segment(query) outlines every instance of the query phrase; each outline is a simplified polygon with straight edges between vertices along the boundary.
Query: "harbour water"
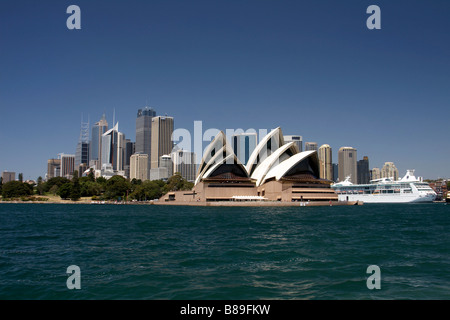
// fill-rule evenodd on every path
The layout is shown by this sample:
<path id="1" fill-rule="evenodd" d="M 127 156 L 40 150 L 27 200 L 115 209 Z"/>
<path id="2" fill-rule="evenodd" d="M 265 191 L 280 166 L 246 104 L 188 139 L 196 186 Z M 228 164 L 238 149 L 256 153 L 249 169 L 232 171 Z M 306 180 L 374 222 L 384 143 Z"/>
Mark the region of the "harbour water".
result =
<path id="1" fill-rule="evenodd" d="M 292 207 L 253 207 L 243 208 L 122 205 L 0 204 L 0 299 L 159 299 L 178 300 L 303 299 L 450 299 L 450 205 L 434 204 L 383 204 L 356 206 Z M 80 267 L 80 290 L 68 290 L 66 283 L 68 278 L 67 269 L 71 264 Z M 367 285 L 369 265 L 379 265 L 381 289 L 368 290 Z"/>

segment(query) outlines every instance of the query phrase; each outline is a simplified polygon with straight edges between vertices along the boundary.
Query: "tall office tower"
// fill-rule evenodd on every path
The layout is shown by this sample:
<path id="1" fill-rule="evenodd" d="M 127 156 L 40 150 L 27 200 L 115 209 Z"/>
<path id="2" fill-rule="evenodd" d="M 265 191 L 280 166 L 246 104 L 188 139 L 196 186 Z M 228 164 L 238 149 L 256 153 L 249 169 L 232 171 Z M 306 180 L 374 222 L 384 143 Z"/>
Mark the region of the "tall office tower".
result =
<path id="1" fill-rule="evenodd" d="M 102 117 L 99 122 L 96 122 L 92 128 L 92 133 L 90 145 L 90 154 L 89 156 L 90 160 L 89 165 L 90 167 L 95 165 L 97 170 L 101 170 L 102 152 L 102 137 L 105 132 L 108 131 L 108 124 L 106 120 L 105 113 Z"/>
<path id="2" fill-rule="evenodd" d="M 135 142 L 133 142 L 129 139 L 126 139 L 125 142 L 126 146 L 125 157 L 125 165 L 130 165 L 130 159 L 132 155 L 136 153 L 135 150 Z"/>
<path id="3" fill-rule="evenodd" d="M 339 177 L 338 172 L 339 174 L 338 166 L 339 165 L 334 163 L 332 164 L 333 170 L 333 180 L 334 182 L 338 182 L 339 178 L 337 177 Z"/>
<path id="4" fill-rule="evenodd" d="M 102 136 L 102 167 L 109 164 L 111 165 L 114 171 L 124 171 L 124 163 L 126 147 L 125 136 L 124 134 L 118 131 L 118 122 L 114 127 L 106 132 Z"/>
<path id="5" fill-rule="evenodd" d="M 126 161 L 126 141 L 125 134 L 121 132 L 118 132 L 117 152 L 117 160 L 116 168 L 115 170 L 119 171 L 123 171 L 125 167 Z"/>
<path id="6" fill-rule="evenodd" d="M 1 175 L 2 179 L 2 183 L 4 184 L 11 181 L 15 181 L 15 172 L 13 172 L 3 171 Z"/>
<path id="7" fill-rule="evenodd" d="M 85 172 L 87 171 L 88 167 L 86 163 L 82 163 L 77 167 L 74 168 L 78 171 L 78 177 L 82 177 Z"/>
<path id="8" fill-rule="evenodd" d="M 173 175 L 173 165 L 171 157 L 168 155 L 164 155 L 160 157 L 160 163 L 158 168 L 151 168 L 150 171 L 150 180 L 163 180 L 165 181 Z"/>
<path id="9" fill-rule="evenodd" d="M 256 147 L 257 143 L 257 136 L 256 132 L 254 133 L 246 133 L 236 134 L 231 137 L 232 146 L 234 153 L 238 158 L 243 165 L 246 165 L 248 161 L 250 156 Z"/>
<path id="10" fill-rule="evenodd" d="M 375 167 L 371 171 L 371 175 L 370 180 L 380 179 L 381 177 L 381 171 L 380 169 Z"/>
<path id="11" fill-rule="evenodd" d="M 137 113 L 136 124 L 136 132 L 135 153 L 148 154 L 149 168 L 150 172 L 151 155 L 152 131 L 152 118 L 156 116 L 156 113 L 154 109 L 147 106 L 142 109 L 139 109 Z"/>
<path id="12" fill-rule="evenodd" d="M 164 155 L 168 155 L 172 152 L 173 146 L 172 136 L 173 130 L 174 121 L 173 117 L 162 116 L 152 117 L 151 132 L 151 150 L 150 154 L 151 160 L 151 169 L 155 169 L 159 167 L 160 161 L 160 157 Z"/>
<path id="13" fill-rule="evenodd" d="M 164 155 L 160 157 L 160 168 L 166 168 L 167 170 L 167 177 L 169 178 L 173 175 L 174 171 L 173 163 L 172 159 L 170 155 Z"/>
<path id="14" fill-rule="evenodd" d="M 331 147 L 327 144 L 325 144 L 320 147 L 318 151 L 320 178 L 328 180 L 333 181 L 333 174 L 332 155 L 332 151 Z"/>
<path id="15" fill-rule="evenodd" d="M 88 165 L 89 163 L 89 153 L 90 149 L 89 144 L 90 146 L 89 137 L 89 121 L 84 123 L 82 119 L 81 126 L 80 135 L 76 150 L 75 157 L 75 168 L 78 168 L 81 164 L 85 164 Z"/>
<path id="16" fill-rule="evenodd" d="M 360 184 L 368 184 L 370 181 L 369 161 L 368 157 L 364 155 L 363 159 L 358 161 L 357 164 L 357 183 Z"/>
<path id="17" fill-rule="evenodd" d="M 146 154 L 142 154 L 136 153 L 138 154 L 133 154 L 130 159 L 130 180 L 135 179 L 139 179 L 143 181 L 144 181 L 148 179 L 148 155 Z"/>
<path id="18" fill-rule="evenodd" d="M 61 174 L 56 174 L 56 170 L 57 168 L 60 169 L 61 163 L 61 159 L 49 159 L 47 162 L 47 179 L 51 179 L 52 178 L 57 177 Z"/>
<path id="19" fill-rule="evenodd" d="M 301 152 L 303 151 L 302 144 L 302 136 L 296 135 L 284 135 L 284 139 L 285 143 L 294 142 L 296 143 L 299 149 L 299 152 Z"/>
<path id="20" fill-rule="evenodd" d="M 194 182 L 196 177 L 196 172 L 197 168 L 196 161 L 196 157 L 195 153 L 183 150 L 176 150 L 170 154 L 173 164 L 173 172 L 176 173 L 176 172 L 180 173 L 183 178 L 190 182 Z"/>
<path id="21" fill-rule="evenodd" d="M 75 155 L 61 154 L 60 155 L 61 164 L 60 169 L 60 176 L 66 178 L 71 179 L 75 169 Z"/>
<path id="22" fill-rule="evenodd" d="M 131 139 L 126 139 L 125 142 L 125 152 L 124 167 L 125 175 L 128 177 L 130 177 L 130 169 L 131 157 L 135 152 L 135 143 L 130 140 Z"/>
<path id="23" fill-rule="evenodd" d="M 399 172 L 393 162 L 385 162 L 385 163 L 382 169 L 381 170 L 381 178 L 393 178 L 395 181 L 399 179 Z"/>
<path id="24" fill-rule="evenodd" d="M 305 145 L 305 151 L 309 151 L 313 150 L 318 151 L 318 146 L 316 142 L 306 142 Z"/>
<path id="25" fill-rule="evenodd" d="M 345 181 L 346 177 L 350 176 L 350 181 L 355 184 L 357 183 L 357 150 L 351 147 L 340 147 L 338 154 L 338 159 L 339 181 Z"/>

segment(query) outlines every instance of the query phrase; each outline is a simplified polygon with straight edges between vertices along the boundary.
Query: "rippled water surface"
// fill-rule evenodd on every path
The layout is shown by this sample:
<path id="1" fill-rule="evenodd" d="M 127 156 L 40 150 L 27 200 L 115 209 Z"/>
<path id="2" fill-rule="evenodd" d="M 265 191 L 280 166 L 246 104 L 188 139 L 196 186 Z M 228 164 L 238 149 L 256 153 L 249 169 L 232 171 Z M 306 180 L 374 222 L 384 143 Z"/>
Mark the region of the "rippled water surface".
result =
<path id="1" fill-rule="evenodd" d="M 98 205 L 18 204 L 0 204 L 0 299 L 450 299 L 450 205 L 438 204 L 341 206 L 336 207 L 244 208 Z M 366 272 L 368 265 L 379 265 L 381 272 L 381 290 L 369 290 L 365 283 L 369 276 Z M 81 271 L 81 290 L 68 290 L 66 268 L 71 265 L 78 265 Z"/>

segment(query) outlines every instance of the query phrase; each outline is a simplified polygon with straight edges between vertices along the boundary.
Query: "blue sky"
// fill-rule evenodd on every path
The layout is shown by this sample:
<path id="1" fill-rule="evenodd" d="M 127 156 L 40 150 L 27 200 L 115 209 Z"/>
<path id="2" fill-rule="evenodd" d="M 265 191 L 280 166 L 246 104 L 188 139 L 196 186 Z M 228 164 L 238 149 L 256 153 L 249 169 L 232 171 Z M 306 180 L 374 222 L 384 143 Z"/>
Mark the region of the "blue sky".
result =
<path id="1" fill-rule="evenodd" d="M 193 131 L 193 121 L 203 121 L 203 128 L 268 129 L 280 126 L 285 134 L 300 134 L 304 140 L 331 145 L 336 164 L 338 148 L 350 145 L 358 150 L 358 159 L 368 155 L 371 167 L 380 167 L 387 161 L 394 162 L 402 174 L 410 168 L 425 178 L 450 177 L 448 126 L 450 115 L 450 2 L 446 0 L 421 1 L 377 0 L 314 1 L 260 0 L 104 1 L 37 1 L 7 0 L 0 3 L 0 169 L 24 173 L 24 177 L 33 179 L 45 175 L 47 159 L 55 157 L 59 153 L 74 153 L 80 132 L 81 114 L 93 124 L 105 112 L 110 125 L 114 108 L 120 131 L 134 142 L 136 111 L 147 104 L 154 107 L 159 115 L 167 114 L 174 117 L 175 127 Z M 81 30 L 68 30 L 66 8 L 74 3 L 81 8 Z M 368 30 L 366 8 L 374 3 L 381 8 L 381 30 Z"/>

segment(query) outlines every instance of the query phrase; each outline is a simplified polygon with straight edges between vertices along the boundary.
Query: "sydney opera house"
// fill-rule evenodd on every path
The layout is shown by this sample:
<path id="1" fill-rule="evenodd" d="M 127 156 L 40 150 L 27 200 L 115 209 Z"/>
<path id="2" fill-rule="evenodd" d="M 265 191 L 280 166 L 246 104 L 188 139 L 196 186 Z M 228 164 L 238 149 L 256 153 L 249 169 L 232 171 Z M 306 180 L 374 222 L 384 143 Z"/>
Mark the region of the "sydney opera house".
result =
<path id="1" fill-rule="evenodd" d="M 295 142 L 285 143 L 281 129 L 277 128 L 273 130 L 262 139 L 251 154 L 246 164 L 241 163 L 228 142 L 226 136 L 223 132 L 219 132 L 206 149 L 200 164 L 198 168 L 194 188 L 190 191 L 182 191 L 170 192 L 161 198 L 160 201 L 181 203 L 194 202 L 243 201 L 297 202 L 326 202 L 338 200 L 337 194 L 330 187 L 332 181 L 320 179 L 318 155 L 316 151 L 310 151 L 300 152 Z"/>

